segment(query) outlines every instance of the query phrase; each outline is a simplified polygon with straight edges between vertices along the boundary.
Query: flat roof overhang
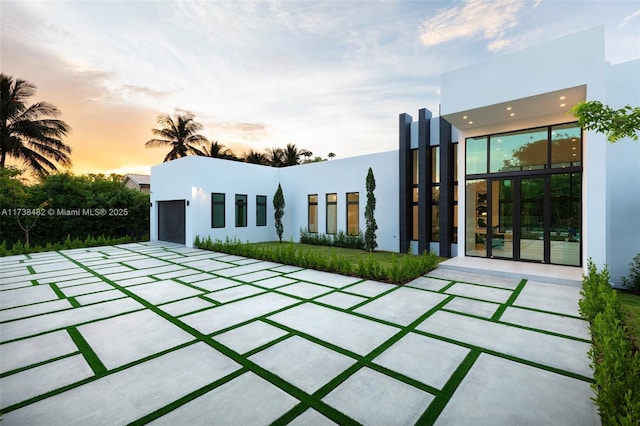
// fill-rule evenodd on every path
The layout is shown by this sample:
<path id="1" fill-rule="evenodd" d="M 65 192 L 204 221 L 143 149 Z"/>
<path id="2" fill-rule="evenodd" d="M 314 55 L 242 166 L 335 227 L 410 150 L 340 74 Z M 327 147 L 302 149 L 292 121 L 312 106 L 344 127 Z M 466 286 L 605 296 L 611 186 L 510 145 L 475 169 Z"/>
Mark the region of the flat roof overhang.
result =
<path id="1" fill-rule="evenodd" d="M 442 116 L 456 128 L 463 131 L 506 123 L 517 120 L 524 120 L 544 116 L 565 114 L 568 122 L 576 119 L 570 111 L 575 104 L 586 100 L 586 84 L 574 87 L 568 88 L 528 97 L 517 99 L 458 112 L 443 114 Z"/>

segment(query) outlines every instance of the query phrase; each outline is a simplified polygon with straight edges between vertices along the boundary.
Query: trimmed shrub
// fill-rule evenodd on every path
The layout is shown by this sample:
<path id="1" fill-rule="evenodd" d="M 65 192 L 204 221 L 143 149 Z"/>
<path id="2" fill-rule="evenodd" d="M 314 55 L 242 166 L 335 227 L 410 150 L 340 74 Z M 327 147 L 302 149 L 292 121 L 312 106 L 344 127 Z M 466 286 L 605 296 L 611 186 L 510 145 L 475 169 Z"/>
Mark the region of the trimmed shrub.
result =
<path id="1" fill-rule="evenodd" d="M 622 278 L 622 284 L 626 289 L 637 292 L 640 292 L 640 253 L 638 253 L 629 264 L 631 266 L 629 276 Z"/>
<path id="2" fill-rule="evenodd" d="M 390 282 L 400 284 L 410 281 L 436 268 L 438 261 L 434 253 L 425 251 L 422 255 L 393 256 L 393 264 L 389 267 L 385 267 L 370 254 L 365 260 L 361 260 L 355 267 L 344 257 L 334 252 L 329 256 L 305 249 L 292 243 L 286 244 L 279 244 L 274 247 L 261 247 L 253 244 L 243 243 L 237 239 L 213 240 L 208 236 L 205 240 L 197 236 L 193 245 L 198 248 L 224 253 L 270 261 L 324 271 L 356 276 L 366 279 Z"/>
<path id="3" fill-rule="evenodd" d="M 593 399 L 597 406 L 603 425 L 640 425 L 640 353 L 634 352 L 633 347 L 624 327 L 623 317 L 616 291 L 612 289 L 609 283 L 609 274 L 606 265 L 600 273 L 590 259 L 587 273 L 583 278 L 582 298 L 579 302 L 580 314 L 591 323 L 592 347 L 589 353 L 595 381 L 592 386 L 596 395 Z"/>

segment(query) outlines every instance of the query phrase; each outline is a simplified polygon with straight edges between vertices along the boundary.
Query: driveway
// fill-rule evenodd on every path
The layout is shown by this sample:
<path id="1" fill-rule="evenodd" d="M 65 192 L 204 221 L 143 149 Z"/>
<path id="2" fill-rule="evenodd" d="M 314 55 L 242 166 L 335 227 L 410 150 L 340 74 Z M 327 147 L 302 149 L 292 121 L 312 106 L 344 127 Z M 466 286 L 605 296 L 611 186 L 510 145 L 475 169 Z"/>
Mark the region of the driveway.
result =
<path id="1" fill-rule="evenodd" d="M 3 425 L 169 424 L 266 425 L 272 423 L 306 425 L 343 424 L 386 425 L 436 424 L 441 425 L 595 425 L 601 423 L 592 401 L 588 324 L 578 316 L 579 288 L 508 278 L 437 270 L 406 285 L 397 286 L 158 242 L 92 248 L 0 258 L 0 402 Z"/>

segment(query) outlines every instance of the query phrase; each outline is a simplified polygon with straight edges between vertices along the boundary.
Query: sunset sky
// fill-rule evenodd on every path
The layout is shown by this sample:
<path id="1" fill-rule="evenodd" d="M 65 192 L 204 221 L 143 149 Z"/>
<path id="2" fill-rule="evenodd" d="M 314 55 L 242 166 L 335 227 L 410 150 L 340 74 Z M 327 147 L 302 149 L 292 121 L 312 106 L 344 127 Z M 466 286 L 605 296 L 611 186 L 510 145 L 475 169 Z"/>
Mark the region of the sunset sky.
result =
<path id="1" fill-rule="evenodd" d="M 39 88 L 32 101 L 43 100 L 57 105 L 73 132 L 65 140 L 73 149 L 73 173 L 149 173 L 149 167 L 162 161 L 167 149 L 144 149 L 158 114 L 188 109 L 205 126 L 202 134 L 239 152 L 284 146 L 289 142 L 325 158 L 332 151 L 338 158 L 397 149 L 398 113 L 407 112 L 417 117 L 417 109 L 427 107 L 437 115 L 439 100 L 439 76 L 444 72 L 598 25 L 605 25 L 607 59 L 615 64 L 640 57 L 640 9 L 638 1 L 533 1 L 511 0 L 479 1 L 181 1 L 0 1 L 0 64 L 3 73 L 32 82 Z"/>

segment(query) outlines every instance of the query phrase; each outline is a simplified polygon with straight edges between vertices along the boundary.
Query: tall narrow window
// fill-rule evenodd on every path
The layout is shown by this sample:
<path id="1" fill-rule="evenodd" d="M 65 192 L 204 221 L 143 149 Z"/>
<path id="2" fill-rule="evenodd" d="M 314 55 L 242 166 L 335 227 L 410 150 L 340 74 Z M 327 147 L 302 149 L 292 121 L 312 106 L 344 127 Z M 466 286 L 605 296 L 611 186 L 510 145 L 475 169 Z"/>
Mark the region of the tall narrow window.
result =
<path id="1" fill-rule="evenodd" d="M 437 242 L 440 240 L 439 212 L 440 190 L 440 161 L 439 146 L 433 146 L 431 150 L 432 167 L 431 180 L 432 185 L 431 192 L 431 232 L 430 241 Z"/>
<path id="2" fill-rule="evenodd" d="M 211 226 L 213 228 L 225 228 L 225 193 L 212 193 L 211 196 L 212 203 Z"/>
<path id="3" fill-rule="evenodd" d="M 458 240 L 458 143 L 453 143 L 453 171 L 454 169 L 453 176 L 453 207 L 453 237 L 452 242 L 457 244 Z"/>
<path id="4" fill-rule="evenodd" d="M 419 159 L 418 150 L 414 149 L 412 152 L 412 202 L 411 206 L 412 208 L 412 226 L 411 239 L 417 241 L 418 239 L 419 222 L 418 217 L 418 199 L 419 189 L 418 185 L 419 181 Z"/>
<path id="5" fill-rule="evenodd" d="M 360 231 L 359 228 L 359 193 L 347 193 L 347 235 L 358 235 Z"/>
<path id="6" fill-rule="evenodd" d="M 247 195 L 239 194 L 235 194 L 235 227 L 247 227 Z"/>
<path id="7" fill-rule="evenodd" d="M 318 198 L 317 194 L 308 195 L 308 228 L 309 232 L 316 233 L 318 232 Z"/>
<path id="8" fill-rule="evenodd" d="M 256 226 L 267 226 L 267 196 L 257 195 L 256 198 Z"/>
<path id="9" fill-rule="evenodd" d="M 334 194 L 326 194 L 326 234 L 337 234 L 337 194 L 333 193 Z"/>

